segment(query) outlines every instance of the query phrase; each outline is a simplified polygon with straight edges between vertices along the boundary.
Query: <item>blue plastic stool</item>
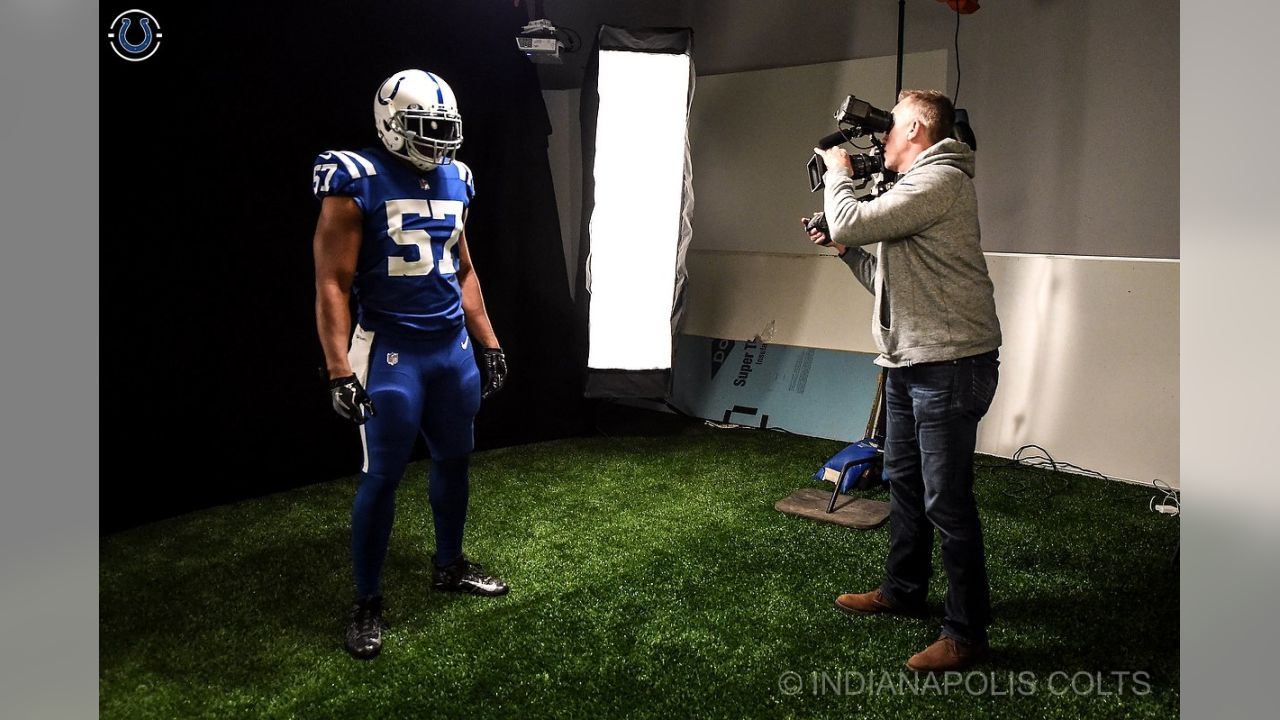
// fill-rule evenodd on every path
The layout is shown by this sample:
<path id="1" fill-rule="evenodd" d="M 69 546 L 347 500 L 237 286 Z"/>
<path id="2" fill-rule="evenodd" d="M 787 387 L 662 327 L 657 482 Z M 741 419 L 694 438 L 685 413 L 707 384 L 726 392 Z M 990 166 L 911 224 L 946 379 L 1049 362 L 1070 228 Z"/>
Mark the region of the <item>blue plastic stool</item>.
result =
<path id="1" fill-rule="evenodd" d="M 814 480 L 834 482 L 835 486 L 827 510 L 828 514 L 834 511 L 837 498 L 841 492 L 849 492 L 857 480 L 882 454 L 882 449 L 869 439 L 864 439 L 850 445 L 827 461 L 814 475 Z"/>

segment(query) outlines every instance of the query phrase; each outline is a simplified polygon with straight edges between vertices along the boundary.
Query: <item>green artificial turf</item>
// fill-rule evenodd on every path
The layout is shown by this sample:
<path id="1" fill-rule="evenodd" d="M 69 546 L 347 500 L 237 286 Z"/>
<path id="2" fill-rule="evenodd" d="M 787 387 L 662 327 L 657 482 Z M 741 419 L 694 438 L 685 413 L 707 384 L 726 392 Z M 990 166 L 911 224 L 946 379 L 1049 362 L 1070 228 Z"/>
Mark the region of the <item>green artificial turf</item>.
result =
<path id="1" fill-rule="evenodd" d="M 492 600 L 429 591 L 433 529 L 425 489 L 425 463 L 414 464 L 401 488 L 385 577 L 389 627 L 382 656 L 368 663 L 349 659 L 341 642 L 352 589 L 347 538 L 355 477 L 191 514 L 102 538 L 100 554 L 100 709 L 102 718 L 276 717 L 325 718 L 880 717 L 1169 717 L 1178 715 L 1178 581 L 1170 559 L 1177 545 L 1177 521 L 1148 511 L 1151 490 L 1115 482 L 1017 469 L 980 469 L 977 491 L 985 530 L 995 623 L 990 632 L 995 657 L 975 675 L 920 679 L 904 671 L 903 661 L 935 638 L 940 620 L 845 616 L 832 606 L 838 592 L 872 590 L 881 579 L 888 530 L 858 531 L 781 515 L 772 503 L 799 487 L 842 444 L 773 432 L 714 429 L 682 422 L 664 433 L 565 440 L 475 454 L 466 552 L 513 586 L 510 595 Z M 933 609 L 939 615 L 945 582 L 936 558 Z"/>

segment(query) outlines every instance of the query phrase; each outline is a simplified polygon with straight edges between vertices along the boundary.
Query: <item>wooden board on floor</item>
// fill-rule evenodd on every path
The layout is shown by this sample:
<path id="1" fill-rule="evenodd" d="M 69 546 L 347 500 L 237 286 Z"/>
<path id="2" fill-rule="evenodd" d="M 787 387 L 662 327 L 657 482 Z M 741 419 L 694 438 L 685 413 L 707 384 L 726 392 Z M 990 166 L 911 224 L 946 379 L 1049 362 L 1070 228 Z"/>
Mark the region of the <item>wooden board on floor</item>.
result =
<path id="1" fill-rule="evenodd" d="M 888 520 L 889 510 L 889 502 L 846 495 L 841 495 L 837 500 L 834 512 L 828 513 L 827 508 L 831 495 L 831 489 L 811 488 L 798 489 L 790 495 L 776 502 L 774 508 L 783 513 L 822 522 L 832 523 L 857 529 L 874 529 Z"/>

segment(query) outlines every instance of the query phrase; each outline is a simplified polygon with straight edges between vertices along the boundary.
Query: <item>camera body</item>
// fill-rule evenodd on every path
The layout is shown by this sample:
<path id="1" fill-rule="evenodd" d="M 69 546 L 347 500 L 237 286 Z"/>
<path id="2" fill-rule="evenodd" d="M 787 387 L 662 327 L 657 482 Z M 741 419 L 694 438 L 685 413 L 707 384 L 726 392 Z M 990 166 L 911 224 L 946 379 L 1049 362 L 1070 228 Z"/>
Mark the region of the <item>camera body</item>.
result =
<path id="1" fill-rule="evenodd" d="M 868 136 L 873 146 L 871 153 L 850 155 L 854 179 L 866 179 L 884 170 L 883 159 L 883 145 L 874 133 L 887 133 L 893 126 L 893 117 L 891 112 L 880 109 L 850 94 L 834 114 L 839 128 L 836 133 L 820 138 L 817 146 L 822 149 L 831 148 L 857 137 Z M 807 167 L 812 193 L 824 187 L 822 177 L 827 169 L 821 157 L 815 154 L 808 163 Z"/>
<path id="2" fill-rule="evenodd" d="M 852 179 L 869 179 L 872 175 L 884 171 L 883 156 L 874 152 L 869 154 L 858 154 L 850 155 L 850 160 L 853 170 Z M 807 165 L 812 193 L 824 187 L 823 176 L 827 170 L 821 156 L 814 154 Z"/>

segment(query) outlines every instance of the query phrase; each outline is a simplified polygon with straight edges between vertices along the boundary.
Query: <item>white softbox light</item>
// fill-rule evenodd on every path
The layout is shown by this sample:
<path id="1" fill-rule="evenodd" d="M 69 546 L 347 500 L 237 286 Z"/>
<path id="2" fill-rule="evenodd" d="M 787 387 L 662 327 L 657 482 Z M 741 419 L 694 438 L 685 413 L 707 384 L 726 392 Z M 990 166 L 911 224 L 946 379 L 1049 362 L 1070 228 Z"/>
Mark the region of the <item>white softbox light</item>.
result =
<path id="1" fill-rule="evenodd" d="M 584 176 L 583 239 L 580 250 L 584 293 L 580 294 L 580 312 L 585 316 L 587 344 L 586 395 L 596 397 L 666 397 L 670 386 L 673 346 L 683 309 L 684 255 L 691 237 L 692 190 L 687 118 L 693 89 L 692 32 L 688 29 L 626 29 L 602 25 L 584 85 L 582 104 Z"/>

